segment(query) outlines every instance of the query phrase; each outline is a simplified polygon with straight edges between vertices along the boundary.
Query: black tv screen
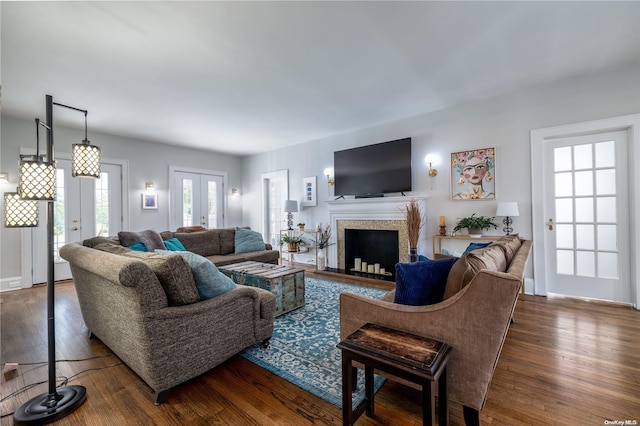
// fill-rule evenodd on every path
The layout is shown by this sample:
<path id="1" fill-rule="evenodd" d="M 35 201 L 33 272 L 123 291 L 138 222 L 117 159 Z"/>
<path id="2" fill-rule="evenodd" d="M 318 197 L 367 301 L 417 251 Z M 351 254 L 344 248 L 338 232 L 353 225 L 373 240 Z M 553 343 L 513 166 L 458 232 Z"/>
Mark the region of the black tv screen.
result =
<path id="1" fill-rule="evenodd" d="M 385 193 L 412 191 L 411 152 L 411 137 L 397 140 L 334 152 L 335 194 L 340 195 L 373 196 L 380 196 Z"/>

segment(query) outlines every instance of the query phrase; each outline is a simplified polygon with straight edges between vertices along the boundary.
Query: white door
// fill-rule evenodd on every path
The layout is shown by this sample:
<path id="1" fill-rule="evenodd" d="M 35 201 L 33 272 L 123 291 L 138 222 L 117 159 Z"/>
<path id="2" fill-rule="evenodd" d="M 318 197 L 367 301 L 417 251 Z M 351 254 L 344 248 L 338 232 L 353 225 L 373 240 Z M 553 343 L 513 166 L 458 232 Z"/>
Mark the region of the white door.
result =
<path id="1" fill-rule="evenodd" d="M 574 296 L 631 303 L 630 279 L 629 206 L 627 131 L 614 132 L 553 139 L 546 144 L 544 152 L 544 162 L 546 169 L 544 176 L 544 205 L 545 231 L 544 246 L 546 269 L 546 284 L 548 292 Z"/>
<path id="2" fill-rule="evenodd" d="M 206 228 L 220 228 L 224 226 L 224 177 L 219 175 L 176 171 L 173 175 L 173 185 L 174 193 L 178 195 L 173 198 L 174 206 L 173 211 L 172 226 L 175 230 L 179 227 L 200 225 Z"/>
<path id="3" fill-rule="evenodd" d="M 63 280 L 72 278 L 68 263 L 58 256 L 59 250 L 67 242 L 80 241 L 95 236 L 117 235 L 122 226 L 122 166 L 117 164 L 101 164 L 101 173 L 99 179 L 85 178 L 71 178 L 71 161 L 67 159 L 57 159 L 57 189 L 54 203 L 54 244 L 55 280 Z M 40 204 L 40 224 L 32 233 L 32 283 L 47 282 L 46 202 Z"/>
<path id="4" fill-rule="evenodd" d="M 262 177 L 263 218 L 263 236 L 273 247 L 277 247 L 280 239 L 280 231 L 286 228 L 286 214 L 283 210 L 284 201 L 288 199 L 289 194 L 288 177 L 288 170 L 283 170 L 274 172 L 264 173 Z"/>

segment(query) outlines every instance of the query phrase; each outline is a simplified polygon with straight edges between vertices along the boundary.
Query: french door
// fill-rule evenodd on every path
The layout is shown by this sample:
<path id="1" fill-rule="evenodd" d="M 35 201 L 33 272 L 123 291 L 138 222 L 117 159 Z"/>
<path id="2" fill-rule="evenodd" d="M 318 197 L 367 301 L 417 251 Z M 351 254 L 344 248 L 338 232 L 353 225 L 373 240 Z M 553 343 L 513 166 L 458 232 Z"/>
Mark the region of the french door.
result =
<path id="1" fill-rule="evenodd" d="M 71 274 L 68 263 L 59 257 L 59 249 L 68 242 L 79 241 L 95 236 L 105 236 L 116 235 L 122 228 L 123 215 L 122 196 L 122 164 L 101 164 L 101 173 L 99 179 L 71 178 L 71 161 L 67 159 L 57 159 L 56 199 L 54 203 L 54 246 L 55 280 L 71 279 Z M 31 234 L 32 283 L 41 283 L 47 281 L 47 268 L 46 203 L 40 203 L 40 224 Z"/>
<path id="2" fill-rule="evenodd" d="M 176 229 L 183 226 L 193 226 L 198 225 L 207 228 L 220 228 L 224 226 L 224 176 L 211 174 L 180 171 L 174 171 L 172 179 L 172 194 L 176 194 L 173 200 L 172 229 Z"/>
<path id="3" fill-rule="evenodd" d="M 263 222 L 263 236 L 272 246 L 277 247 L 280 239 L 280 231 L 285 228 L 286 213 L 283 210 L 284 201 L 288 199 L 289 195 L 288 176 L 288 170 L 280 170 L 282 171 L 271 172 L 262 174 Z"/>
<path id="4" fill-rule="evenodd" d="M 553 139 L 546 144 L 544 151 L 545 176 L 544 185 L 544 213 L 546 233 L 544 240 L 547 290 L 553 293 L 628 303 L 631 302 L 630 279 L 630 249 L 629 188 L 627 131 L 611 132 Z"/>

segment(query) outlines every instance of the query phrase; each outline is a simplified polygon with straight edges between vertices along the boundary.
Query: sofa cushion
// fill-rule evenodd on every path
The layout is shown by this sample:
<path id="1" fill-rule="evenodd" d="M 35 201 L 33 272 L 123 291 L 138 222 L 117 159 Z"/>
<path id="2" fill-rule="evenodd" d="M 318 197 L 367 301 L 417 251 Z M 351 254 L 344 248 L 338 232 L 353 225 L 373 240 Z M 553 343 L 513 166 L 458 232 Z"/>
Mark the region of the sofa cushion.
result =
<path id="1" fill-rule="evenodd" d="M 448 274 L 457 259 L 452 258 L 437 260 L 427 260 L 418 262 L 402 263 L 396 263 L 396 289 L 394 299 L 394 303 L 417 306 L 434 304 L 442 301 Z"/>
<path id="2" fill-rule="evenodd" d="M 209 256 L 222 254 L 220 252 L 220 239 L 219 230 L 215 229 L 210 229 L 202 231 L 186 233 L 170 232 L 164 232 L 160 235 L 166 240 L 174 238 L 180 241 L 186 250 L 197 254 L 201 256 Z"/>
<path id="3" fill-rule="evenodd" d="M 467 247 L 463 253 L 463 254 L 468 252 L 486 247 L 493 243 L 490 242 L 488 243 L 470 243 Z"/>
<path id="4" fill-rule="evenodd" d="M 265 250 L 265 244 L 261 233 L 247 229 L 236 227 L 235 230 L 235 252 L 236 254 L 252 252 Z"/>
<path id="5" fill-rule="evenodd" d="M 503 250 L 508 264 L 510 264 L 513 258 L 519 249 L 521 245 L 521 241 L 518 234 L 513 234 L 504 236 L 498 240 L 495 244 L 500 246 Z"/>
<path id="6" fill-rule="evenodd" d="M 162 238 L 159 233 L 150 229 L 139 232 L 123 231 L 118 232 L 118 237 L 122 246 L 129 247 L 140 241 L 144 244 L 148 251 L 152 252 L 157 249 L 165 249 Z"/>
<path id="7" fill-rule="evenodd" d="M 235 253 L 235 228 L 222 228 L 217 230 L 219 236 L 220 242 L 220 250 L 218 254 L 224 255 L 231 254 Z"/>
<path id="8" fill-rule="evenodd" d="M 100 244 L 106 244 L 104 243 L 110 244 L 121 245 L 119 239 L 115 236 L 107 237 L 99 236 L 86 239 L 82 242 L 83 246 L 93 248 Z"/>
<path id="9" fill-rule="evenodd" d="M 188 263 L 194 278 L 196 287 L 201 299 L 203 300 L 212 298 L 222 294 L 235 288 L 236 284 L 228 277 L 219 271 L 213 263 L 204 257 L 188 251 L 174 252 L 180 255 Z M 158 249 L 157 253 L 173 253 Z"/>
<path id="10" fill-rule="evenodd" d="M 466 253 L 455 263 L 450 272 L 448 277 L 444 295 L 444 301 L 457 293 L 468 284 L 471 280 L 480 270 L 485 269 L 496 271 L 506 271 L 507 264 L 503 249 L 499 245 L 493 244 L 483 248 Z"/>
<path id="11" fill-rule="evenodd" d="M 135 252 L 124 247 L 111 244 L 100 244 L 94 248 L 116 254 L 141 260 L 149 266 L 156 276 L 165 292 L 169 306 L 175 306 L 186 305 L 194 303 L 200 300 L 199 294 L 190 268 L 188 264 L 180 255 L 170 252 L 168 254 L 141 252 Z"/>

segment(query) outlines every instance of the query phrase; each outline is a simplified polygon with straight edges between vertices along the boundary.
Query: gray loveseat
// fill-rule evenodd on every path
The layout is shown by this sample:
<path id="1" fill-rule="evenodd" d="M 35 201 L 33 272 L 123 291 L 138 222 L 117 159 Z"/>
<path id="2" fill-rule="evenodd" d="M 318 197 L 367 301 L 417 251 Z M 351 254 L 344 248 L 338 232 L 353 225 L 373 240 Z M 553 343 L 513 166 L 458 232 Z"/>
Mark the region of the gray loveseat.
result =
<path id="1" fill-rule="evenodd" d="M 158 266 L 139 258 L 116 254 L 85 246 L 77 242 L 62 246 L 60 256 L 69 262 L 83 318 L 91 334 L 97 337 L 155 391 L 154 403 L 158 404 L 166 400 L 171 388 L 206 372 L 245 348 L 259 342 L 267 343 L 273 332 L 275 304 L 275 297 L 271 292 L 254 287 L 236 286 L 231 290 L 207 300 L 196 300 L 173 306 L 169 303 L 170 296 L 156 274 Z M 189 265 L 185 274 L 183 266 L 180 274 L 175 274 L 173 269 L 165 268 L 174 280 L 191 279 Z M 180 254 L 165 255 L 179 266 Z M 148 253 L 157 260 L 160 255 Z"/>

